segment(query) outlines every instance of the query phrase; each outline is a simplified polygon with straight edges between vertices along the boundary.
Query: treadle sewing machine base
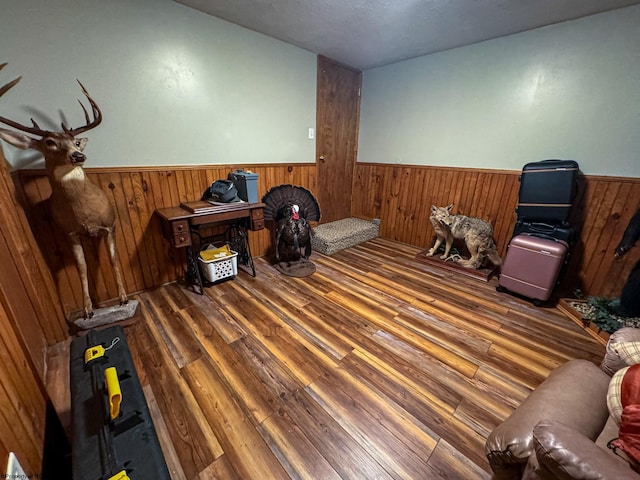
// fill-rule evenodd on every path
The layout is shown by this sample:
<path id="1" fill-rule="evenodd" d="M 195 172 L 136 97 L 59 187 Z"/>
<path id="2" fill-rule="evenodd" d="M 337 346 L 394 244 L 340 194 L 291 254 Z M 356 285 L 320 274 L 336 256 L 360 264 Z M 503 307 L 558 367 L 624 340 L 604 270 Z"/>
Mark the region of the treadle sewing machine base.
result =
<path id="1" fill-rule="evenodd" d="M 198 256 L 201 247 L 209 243 L 219 243 L 223 241 L 229 243 L 230 248 L 238 253 L 238 263 L 249 268 L 252 276 L 256 276 L 255 266 L 252 258 L 249 241 L 248 232 L 264 229 L 263 203 L 240 203 L 218 204 L 213 205 L 205 201 L 183 203 L 178 207 L 164 208 L 156 210 L 162 221 L 162 229 L 164 238 L 175 248 L 186 248 L 186 279 L 192 286 L 196 293 L 203 294 L 203 288 L 212 284 L 203 278 L 198 263 Z M 201 235 L 201 228 L 224 224 L 228 225 L 224 233 L 208 236 Z"/>

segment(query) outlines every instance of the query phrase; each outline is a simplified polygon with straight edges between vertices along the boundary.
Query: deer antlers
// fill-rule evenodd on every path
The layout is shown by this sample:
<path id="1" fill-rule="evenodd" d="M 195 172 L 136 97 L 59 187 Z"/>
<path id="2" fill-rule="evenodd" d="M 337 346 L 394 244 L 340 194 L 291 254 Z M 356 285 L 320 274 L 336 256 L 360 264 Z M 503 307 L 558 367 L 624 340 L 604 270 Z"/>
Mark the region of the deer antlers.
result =
<path id="1" fill-rule="evenodd" d="M 82 83 L 77 79 L 83 93 L 91 105 L 93 120 L 91 120 L 87 111 L 83 103 L 78 98 L 78 101 L 84 113 L 86 125 L 73 129 L 68 128 L 62 121 L 61 126 L 63 131 L 73 137 L 94 128 L 100 124 L 102 120 L 102 114 L 97 104 L 92 98 Z M 18 130 L 40 136 L 44 136 L 50 132 L 43 130 L 32 117 L 31 121 L 34 126 L 31 127 L 20 124 L 4 117 L 0 116 L 0 122 L 12 127 Z M 20 76 L 0 88 L 0 98 L 18 83 L 22 77 Z M 0 71 L 8 64 L 6 62 L 0 65 Z"/>

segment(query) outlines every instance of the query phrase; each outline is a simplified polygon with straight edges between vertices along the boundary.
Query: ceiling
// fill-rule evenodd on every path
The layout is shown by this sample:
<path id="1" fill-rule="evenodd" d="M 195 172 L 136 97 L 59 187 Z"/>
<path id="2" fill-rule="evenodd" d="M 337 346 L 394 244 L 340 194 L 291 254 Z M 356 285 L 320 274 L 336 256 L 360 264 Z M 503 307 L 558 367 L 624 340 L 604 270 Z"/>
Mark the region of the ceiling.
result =
<path id="1" fill-rule="evenodd" d="M 475 43 L 564 21 L 640 3 L 640 0 L 174 0 L 182 4 L 280 40 L 362 70 L 384 65 L 419 56 Z"/>

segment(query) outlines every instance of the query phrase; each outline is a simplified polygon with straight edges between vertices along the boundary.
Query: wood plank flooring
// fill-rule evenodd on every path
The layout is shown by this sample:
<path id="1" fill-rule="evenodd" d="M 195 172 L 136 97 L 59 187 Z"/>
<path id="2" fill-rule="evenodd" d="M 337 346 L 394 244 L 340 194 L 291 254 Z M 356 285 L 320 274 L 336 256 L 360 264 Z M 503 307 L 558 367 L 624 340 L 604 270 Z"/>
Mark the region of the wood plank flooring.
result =
<path id="1" fill-rule="evenodd" d="M 380 238 L 328 257 L 313 253 L 318 272 L 302 280 L 281 275 L 263 259 L 256 259 L 258 275 L 255 279 L 242 271 L 236 278 L 208 288 L 202 297 L 174 283 L 137 295 L 140 303 L 139 320 L 127 329 L 127 337 L 173 479 L 490 479 L 484 452 L 484 439 L 554 368 L 572 358 L 583 358 L 599 363 L 605 348 L 554 308 L 541 309 L 519 299 L 495 292 L 496 279 L 485 283 L 414 261 L 418 249 Z"/>

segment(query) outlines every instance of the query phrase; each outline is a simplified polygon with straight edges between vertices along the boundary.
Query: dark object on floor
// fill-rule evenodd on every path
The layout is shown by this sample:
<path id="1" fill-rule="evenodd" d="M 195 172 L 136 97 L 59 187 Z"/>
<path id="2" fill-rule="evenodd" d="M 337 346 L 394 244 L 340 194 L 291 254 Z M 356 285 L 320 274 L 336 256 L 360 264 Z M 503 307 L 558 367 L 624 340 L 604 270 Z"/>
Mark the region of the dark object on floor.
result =
<path id="1" fill-rule="evenodd" d="M 53 405 L 49 399 L 46 404 L 46 412 L 42 474 L 42 480 L 56 480 L 61 478 L 72 479 L 71 460 L 71 446 Z"/>
<path id="2" fill-rule="evenodd" d="M 274 187 L 262 197 L 262 201 L 265 205 L 264 212 L 265 221 L 273 220 L 277 223 L 276 236 L 276 259 L 280 260 L 280 250 L 282 245 L 288 255 L 298 255 L 305 260 L 311 253 L 311 227 L 308 222 L 319 222 L 321 214 L 317 201 L 311 192 L 303 187 L 287 184 Z"/>
<path id="3" fill-rule="evenodd" d="M 107 479 L 125 472 L 132 478 L 169 480 L 170 477 L 126 340 L 124 331 L 119 325 L 101 330 L 90 330 L 86 336 L 76 338 L 71 342 L 70 358 L 71 400 L 73 433 L 72 438 L 72 463 L 74 480 Z M 115 371 L 109 369 L 115 366 Z"/>
<path id="4" fill-rule="evenodd" d="M 589 296 L 587 300 L 582 303 L 575 303 L 574 308 L 582 312 L 583 323 L 590 322 L 601 330 L 610 334 L 624 327 L 631 327 L 640 328 L 640 318 L 629 316 L 623 316 L 619 314 L 620 301 L 619 297 L 614 299 L 603 297 Z"/>
<path id="5" fill-rule="evenodd" d="M 625 317 L 640 317 L 640 261 L 636 263 L 621 291 L 620 304 L 617 310 L 618 314 Z"/>
<path id="6" fill-rule="evenodd" d="M 570 160 L 560 160 L 552 159 L 536 162 L 532 162 L 524 165 L 520 179 L 521 183 L 519 191 L 517 214 L 519 220 L 540 221 L 547 223 L 562 223 L 567 224 L 572 205 L 576 192 L 576 182 L 579 169 L 577 162 Z"/>
<path id="7" fill-rule="evenodd" d="M 617 309 L 617 313 L 622 316 L 629 317 L 636 317 L 640 316 L 640 261 L 638 261 L 630 273 L 621 293 L 620 304 Z M 619 257 L 625 254 L 633 247 L 640 237 L 640 208 L 631 219 L 624 233 L 621 241 L 615 249 L 615 256 Z"/>
<path id="8" fill-rule="evenodd" d="M 288 276 L 300 278 L 306 277 L 312 275 L 316 270 L 316 266 L 311 262 L 307 260 L 301 259 L 301 260 L 289 262 L 284 261 L 276 263 L 274 267 L 281 273 Z"/>
<path id="9" fill-rule="evenodd" d="M 536 306 L 549 299 L 556 282 L 567 253 L 568 247 L 566 242 L 543 238 L 527 234 L 523 234 L 515 237 L 511 240 L 505 261 L 501 271 L 498 288 L 498 292 L 507 290 L 531 298 Z"/>

